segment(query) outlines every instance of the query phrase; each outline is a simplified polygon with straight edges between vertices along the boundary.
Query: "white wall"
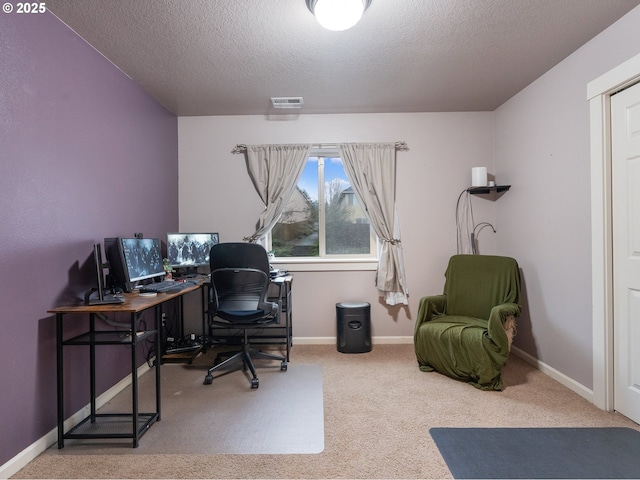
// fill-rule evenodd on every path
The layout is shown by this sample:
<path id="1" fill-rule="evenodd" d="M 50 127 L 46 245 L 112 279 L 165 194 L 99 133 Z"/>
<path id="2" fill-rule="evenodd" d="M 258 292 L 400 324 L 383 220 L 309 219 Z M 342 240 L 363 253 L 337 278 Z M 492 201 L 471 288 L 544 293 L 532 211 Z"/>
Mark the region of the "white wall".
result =
<path id="1" fill-rule="evenodd" d="M 588 388 L 593 388 L 592 357 L 592 322 L 602 319 L 592 319 L 591 262 L 589 109 L 586 94 L 587 83 L 640 52 L 640 6 L 566 59 L 496 110 L 496 168 L 516 185 L 508 200 L 496 205 L 497 221 L 504 226 L 497 238 L 497 249 L 518 259 L 523 272 L 527 308 L 519 323 L 519 330 L 515 345 L 544 363 Z"/>
<path id="2" fill-rule="evenodd" d="M 509 178 L 493 169 L 493 113 L 360 114 L 356 115 L 302 115 L 292 120 L 272 120 L 259 116 L 179 117 L 179 213 L 181 230 L 219 231 L 222 241 L 238 241 L 252 233 L 258 216 L 263 208 L 247 174 L 243 156 L 230 153 L 235 144 L 370 142 L 407 141 L 410 151 L 397 153 L 397 202 L 401 227 L 410 300 L 409 308 L 388 308 L 379 302 L 374 284 L 375 271 L 295 272 L 293 292 L 294 337 L 335 337 L 335 303 L 346 301 L 369 301 L 372 306 L 372 328 L 374 337 L 411 336 L 419 299 L 424 295 L 441 293 L 444 282 L 443 274 L 449 257 L 456 250 L 455 208 L 458 194 L 470 185 L 472 166 L 485 166 L 505 183 Z M 495 203 L 509 201 L 510 192 L 496 202 L 474 196 L 473 205 L 476 222 L 487 221 L 494 223 L 499 233 L 502 226 L 494 221 Z M 495 253 L 495 235 L 486 228 L 479 236 L 481 253 Z"/>

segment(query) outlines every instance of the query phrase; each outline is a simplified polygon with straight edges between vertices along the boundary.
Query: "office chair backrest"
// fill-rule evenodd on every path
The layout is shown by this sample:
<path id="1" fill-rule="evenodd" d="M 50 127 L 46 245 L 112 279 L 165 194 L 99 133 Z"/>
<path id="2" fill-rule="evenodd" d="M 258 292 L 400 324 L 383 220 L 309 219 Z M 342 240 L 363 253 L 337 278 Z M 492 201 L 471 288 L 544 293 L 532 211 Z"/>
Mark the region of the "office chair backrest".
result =
<path id="1" fill-rule="evenodd" d="M 231 321 L 253 320 L 265 315 L 272 316 L 277 315 L 277 305 L 267 301 L 268 290 L 270 278 L 268 256 L 265 249 L 258 244 L 244 243 L 221 243 L 213 246 L 210 253 L 211 280 L 213 288 L 213 297 L 211 301 L 211 306 L 217 315 Z"/>
<path id="2" fill-rule="evenodd" d="M 267 252 L 261 245 L 253 243 L 232 242 L 222 243 L 213 245 L 210 251 L 210 271 L 212 272 L 217 269 L 224 268 L 252 268 L 263 271 L 269 276 L 269 264 Z"/>

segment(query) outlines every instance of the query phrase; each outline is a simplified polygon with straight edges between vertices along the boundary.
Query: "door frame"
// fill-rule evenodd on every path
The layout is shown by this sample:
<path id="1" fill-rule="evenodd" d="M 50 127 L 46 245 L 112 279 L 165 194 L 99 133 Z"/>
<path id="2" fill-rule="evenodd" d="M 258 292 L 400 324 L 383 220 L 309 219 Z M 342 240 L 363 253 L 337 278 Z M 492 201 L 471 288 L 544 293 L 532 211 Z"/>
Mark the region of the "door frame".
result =
<path id="1" fill-rule="evenodd" d="M 610 98 L 614 93 L 640 81 L 640 53 L 622 64 L 587 84 L 587 98 L 590 110 L 591 192 L 592 281 L 592 323 L 593 345 L 593 403 L 600 408 L 609 411 L 614 410 L 613 307 L 613 236 L 612 213 L 611 137 Z"/>

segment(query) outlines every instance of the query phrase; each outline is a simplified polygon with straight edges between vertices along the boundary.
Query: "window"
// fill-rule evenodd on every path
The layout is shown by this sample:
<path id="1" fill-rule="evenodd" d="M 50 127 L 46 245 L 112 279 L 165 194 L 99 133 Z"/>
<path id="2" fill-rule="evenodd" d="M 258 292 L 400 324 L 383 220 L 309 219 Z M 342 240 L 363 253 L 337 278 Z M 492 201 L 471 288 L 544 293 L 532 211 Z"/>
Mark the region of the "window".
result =
<path id="1" fill-rule="evenodd" d="M 336 151 L 322 154 L 316 150 L 308 159 L 294 192 L 278 222 L 271 231 L 270 239 L 271 249 L 277 258 L 375 258 L 375 236 L 351 185 L 348 180 L 339 155 Z"/>

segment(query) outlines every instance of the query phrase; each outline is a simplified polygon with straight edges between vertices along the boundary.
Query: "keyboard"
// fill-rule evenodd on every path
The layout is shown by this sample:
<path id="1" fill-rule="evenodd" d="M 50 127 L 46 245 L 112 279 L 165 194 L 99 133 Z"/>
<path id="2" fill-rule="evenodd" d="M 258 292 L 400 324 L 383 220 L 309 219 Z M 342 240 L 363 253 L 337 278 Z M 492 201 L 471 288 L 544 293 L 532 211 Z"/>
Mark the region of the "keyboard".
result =
<path id="1" fill-rule="evenodd" d="M 165 281 L 160 282 L 150 283 L 139 287 L 139 293 L 159 293 L 166 292 L 170 291 L 174 293 L 178 292 L 187 287 L 194 285 L 191 283 L 185 282 Z"/>

